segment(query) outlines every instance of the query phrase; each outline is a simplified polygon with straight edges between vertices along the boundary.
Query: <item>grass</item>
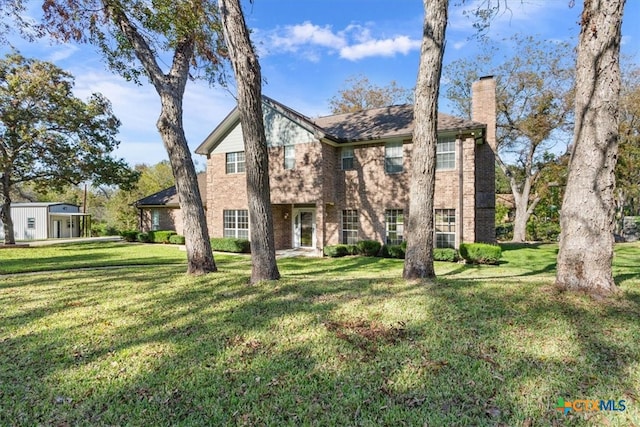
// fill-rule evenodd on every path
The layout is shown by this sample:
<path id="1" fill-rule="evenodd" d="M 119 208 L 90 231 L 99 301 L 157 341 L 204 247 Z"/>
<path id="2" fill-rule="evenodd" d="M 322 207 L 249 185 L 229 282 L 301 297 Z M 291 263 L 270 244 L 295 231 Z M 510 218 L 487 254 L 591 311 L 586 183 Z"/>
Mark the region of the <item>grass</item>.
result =
<path id="1" fill-rule="evenodd" d="M 157 265 L 106 270 L 85 270 L 0 276 L 0 425 L 485 425 L 489 426 L 608 425 L 640 425 L 640 244 L 618 245 L 614 268 L 616 281 L 623 291 L 618 298 L 594 301 L 584 295 L 558 294 L 552 287 L 557 245 L 504 246 L 504 258 L 498 267 L 437 263 L 438 280 L 435 285 L 401 281 L 402 260 L 361 258 L 321 259 L 291 258 L 278 261 L 284 279 L 248 288 L 251 260 L 245 256 L 215 256 L 221 272 L 199 278 L 185 277 L 184 254 L 171 247 L 106 243 L 22 250 L 19 257 L 0 250 L 2 271 L 16 273 L 44 260 L 54 266 L 114 265 L 132 255 L 140 265 L 158 259 Z M 626 410 L 562 414 L 554 408 L 559 397 L 566 399 L 626 400 Z"/>

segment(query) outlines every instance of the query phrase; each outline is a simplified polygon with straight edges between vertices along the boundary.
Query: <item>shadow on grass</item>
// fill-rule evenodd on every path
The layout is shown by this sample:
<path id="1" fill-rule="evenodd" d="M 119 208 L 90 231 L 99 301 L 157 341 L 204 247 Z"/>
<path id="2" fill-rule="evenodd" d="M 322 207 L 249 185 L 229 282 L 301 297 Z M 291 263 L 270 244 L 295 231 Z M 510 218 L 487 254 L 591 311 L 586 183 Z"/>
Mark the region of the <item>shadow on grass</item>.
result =
<path id="1" fill-rule="evenodd" d="M 625 424 L 638 414 L 637 406 L 640 302 L 637 289 L 630 288 L 621 299 L 596 302 L 584 297 L 561 294 L 535 283 L 497 285 L 491 280 L 469 280 L 446 276 L 432 285 L 393 279 L 402 261 L 365 258 L 339 260 L 288 259 L 279 261 L 284 280 L 246 287 L 248 264 L 203 277 L 186 278 L 180 268 L 166 268 L 154 272 L 129 272 L 121 279 L 95 272 L 73 273 L 59 285 L 42 286 L 25 277 L 34 290 L 26 292 L 23 284 L 7 290 L 6 298 L 21 298 L 19 313 L 0 318 L 0 342 L 5 350 L 0 356 L 0 406 L 10 408 L 0 415 L 0 423 L 134 425 L 399 425 L 523 425 L 528 419 L 544 425 L 591 425 L 612 421 Z M 588 419 L 572 413 L 566 417 L 554 409 L 557 399 L 629 399 L 628 414 L 596 414 Z M 391 341 L 381 331 L 403 330 Z M 359 272 L 378 276 L 360 279 Z"/>

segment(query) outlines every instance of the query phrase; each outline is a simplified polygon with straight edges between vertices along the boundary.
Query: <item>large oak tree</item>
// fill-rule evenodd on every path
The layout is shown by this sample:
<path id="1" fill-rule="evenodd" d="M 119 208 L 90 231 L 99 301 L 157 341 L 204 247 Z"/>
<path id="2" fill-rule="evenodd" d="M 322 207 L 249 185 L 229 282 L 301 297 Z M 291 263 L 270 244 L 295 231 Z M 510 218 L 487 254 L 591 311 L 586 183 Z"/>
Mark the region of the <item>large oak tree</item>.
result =
<path id="1" fill-rule="evenodd" d="M 244 140 L 246 167 L 246 181 L 251 235 L 252 265 L 251 284 L 264 280 L 276 280 L 281 277 L 276 264 L 272 213 L 270 195 L 268 153 L 263 118 L 261 86 L 262 82 L 259 61 L 252 46 L 240 4 L 238 0 L 220 0 L 221 17 L 226 43 L 236 79 L 238 108 Z"/>
<path id="2" fill-rule="evenodd" d="M 425 14 L 423 25 L 423 36 L 417 82 L 415 93 L 413 145 L 410 185 L 410 200 L 407 230 L 407 246 L 403 274 L 404 279 L 435 278 L 433 258 L 434 238 L 434 205 L 438 99 L 442 62 L 445 46 L 445 33 L 447 21 L 448 0 L 423 0 Z"/>
<path id="3" fill-rule="evenodd" d="M 556 285 L 562 289 L 605 295 L 617 290 L 612 273 L 613 248 L 615 171 L 619 132 L 619 100 L 621 79 L 619 61 L 624 0 L 584 0 L 584 7 L 581 17 L 576 69 L 575 126 L 566 190 L 561 212 L 561 235 L 557 266 Z"/>
<path id="4" fill-rule="evenodd" d="M 73 95 L 74 80 L 73 76 L 50 63 L 26 58 L 13 52 L 0 61 L 0 219 L 3 223 L 5 244 L 16 244 L 10 210 L 12 189 L 24 183 L 31 183 L 41 188 L 58 189 L 70 184 L 77 184 L 83 181 L 91 181 L 95 184 L 114 184 L 131 185 L 137 178 L 137 173 L 130 170 L 124 161 L 110 156 L 119 143 L 115 137 L 121 122 L 112 114 L 110 102 L 100 94 L 94 94 L 85 102 Z"/>
<path id="5" fill-rule="evenodd" d="M 554 163 L 547 161 L 550 150 L 565 151 L 568 144 L 565 137 L 573 121 L 572 101 L 574 78 L 574 66 L 572 51 L 568 44 L 538 40 L 517 35 L 510 39 L 518 53 L 503 58 L 496 67 L 491 64 L 492 60 L 499 55 L 499 47 L 487 47 L 487 52 L 474 57 L 457 60 L 446 67 L 444 72 L 448 81 L 446 95 L 461 115 L 471 118 L 471 96 L 470 89 L 473 82 L 483 75 L 492 74 L 496 80 L 496 157 L 497 163 L 508 182 L 515 203 L 515 214 L 513 242 L 525 242 L 527 223 L 545 191 L 548 183 L 544 182 L 544 168 Z"/>
<path id="6" fill-rule="evenodd" d="M 174 176 L 184 223 L 185 242 L 188 261 L 188 274 L 202 274 L 217 270 L 211 249 L 202 198 L 198 189 L 196 173 L 183 127 L 183 100 L 186 84 L 190 77 L 201 77 L 213 80 L 220 76 L 219 70 L 221 45 L 217 8 L 214 0 L 155 0 L 151 2 L 144 0 L 45 0 L 42 5 L 45 13 L 43 29 L 58 39 L 91 43 L 99 49 L 111 69 L 126 78 L 138 82 L 144 76 L 150 81 L 160 98 L 161 111 L 156 124 L 167 152 Z"/>

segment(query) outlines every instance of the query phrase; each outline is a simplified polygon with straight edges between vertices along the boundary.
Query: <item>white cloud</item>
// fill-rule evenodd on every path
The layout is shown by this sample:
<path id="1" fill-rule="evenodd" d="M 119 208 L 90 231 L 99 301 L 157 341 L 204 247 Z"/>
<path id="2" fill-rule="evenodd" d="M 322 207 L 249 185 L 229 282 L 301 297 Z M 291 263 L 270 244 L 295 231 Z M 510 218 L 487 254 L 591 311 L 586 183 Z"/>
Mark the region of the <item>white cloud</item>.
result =
<path id="1" fill-rule="evenodd" d="M 421 40 L 413 40 L 406 36 L 398 36 L 391 39 L 368 40 L 364 42 L 345 47 L 340 50 L 340 57 L 354 61 L 369 57 L 380 56 L 389 57 L 398 54 L 407 54 L 411 51 L 420 49 Z"/>
<path id="2" fill-rule="evenodd" d="M 462 41 L 459 41 L 452 43 L 452 46 L 454 50 L 459 50 L 466 46 L 468 43 L 467 39 Z"/>
<path id="3" fill-rule="evenodd" d="M 333 32 L 330 26 L 321 27 L 308 21 L 301 24 L 279 28 L 273 31 L 269 43 L 272 48 L 280 49 L 286 51 L 297 51 L 300 46 L 319 46 L 329 48 L 339 48 L 345 45 L 346 42 L 342 36 Z"/>
<path id="4" fill-rule="evenodd" d="M 66 44 L 64 45 L 58 45 L 52 46 L 52 52 L 48 54 L 45 60 L 54 63 L 68 59 L 78 51 L 78 46 L 71 44 Z"/>
<path id="5" fill-rule="evenodd" d="M 330 55 L 338 53 L 341 58 L 353 61 L 376 56 L 393 56 L 397 54 L 406 54 L 413 50 L 419 49 L 421 42 L 404 35 L 376 39 L 372 34 L 372 29 L 366 26 L 355 24 L 350 24 L 343 29 L 336 31 L 330 26 L 322 26 L 306 21 L 301 24 L 279 27 L 271 31 L 258 31 L 254 33 L 260 40 L 261 52 L 262 56 L 284 53 L 294 53 L 311 62 L 319 62 L 324 54 Z"/>

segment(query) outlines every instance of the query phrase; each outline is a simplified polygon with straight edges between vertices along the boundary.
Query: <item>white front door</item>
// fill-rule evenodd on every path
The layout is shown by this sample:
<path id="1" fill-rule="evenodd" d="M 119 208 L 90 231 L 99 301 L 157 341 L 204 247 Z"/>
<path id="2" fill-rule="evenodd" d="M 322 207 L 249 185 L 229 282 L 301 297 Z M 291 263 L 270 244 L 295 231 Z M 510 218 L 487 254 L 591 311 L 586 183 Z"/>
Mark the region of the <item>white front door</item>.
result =
<path id="1" fill-rule="evenodd" d="M 315 209 L 309 208 L 293 209 L 293 247 L 315 248 L 316 236 L 316 220 Z"/>

